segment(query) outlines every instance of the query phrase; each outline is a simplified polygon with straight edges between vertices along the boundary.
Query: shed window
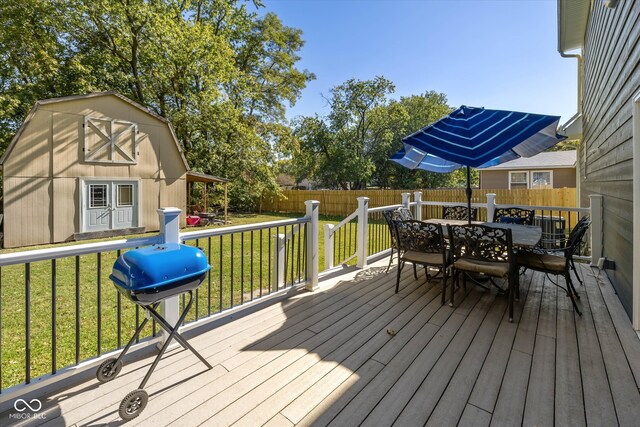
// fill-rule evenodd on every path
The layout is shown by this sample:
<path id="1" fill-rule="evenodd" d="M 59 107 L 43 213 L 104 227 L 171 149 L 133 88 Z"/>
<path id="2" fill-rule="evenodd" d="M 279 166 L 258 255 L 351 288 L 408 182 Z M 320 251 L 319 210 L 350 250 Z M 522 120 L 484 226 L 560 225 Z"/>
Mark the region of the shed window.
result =
<path id="1" fill-rule="evenodd" d="M 104 208 L 108 206 L 108 201 L 107 184 L 93 184 L 89 186 L 89 196 L 90 208 Z"/>
<path id="2" fill-rule="evenodd" d="M 538 189 L 553 188 L 552 176 L 552 171 L 531 171 L 531 188 Z"/>
<path id="3" fill-rule="evenodd" d="M 509 171 L 509 188 L 511 189 L 528 188 L 528 171 Z"/>
<path id="4" fill-rule="evenodd" d="M 133 206 L 133 185 L 129 184 L 117 184 L 117 207 L 126 207 Z"/>

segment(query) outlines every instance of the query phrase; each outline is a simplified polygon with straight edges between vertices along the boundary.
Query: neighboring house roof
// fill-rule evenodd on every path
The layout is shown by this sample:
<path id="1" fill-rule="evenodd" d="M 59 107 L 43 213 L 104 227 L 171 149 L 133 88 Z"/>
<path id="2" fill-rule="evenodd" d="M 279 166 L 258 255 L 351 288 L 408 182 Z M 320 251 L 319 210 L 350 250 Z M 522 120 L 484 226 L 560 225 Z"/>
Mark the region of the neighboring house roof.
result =
<path id="1" fill-rule="evenodd" d="M 575 150 L 567 151 L 544 152 L 531 157 L 523 157 L 510 161 L 501 164 L 496 166 L 480 169 L 481 170 L 498 170 L 539 169 L 575 168 L 577 156 Z"/>
<path id="2" fill-rule="evenodd" d="M 86 99 L 104 96 L 113 96 L 123 101 L 168 125 L 174 142 L 175 143 L 187 171 L 189 171 L 189 167 L 186 158 L 178 141 L 171 123 L 165 118 L 155 113 L 151 110 L 124 96 L 114 91 L 76 95 L 40 100 L 36 102 L 28 114 L 20 128 L 14 136 L 0 160 L 0 169 L 7 158 L 23 132 L 28 125 L 37 110 L 40 106 L 69 101 Z"/>

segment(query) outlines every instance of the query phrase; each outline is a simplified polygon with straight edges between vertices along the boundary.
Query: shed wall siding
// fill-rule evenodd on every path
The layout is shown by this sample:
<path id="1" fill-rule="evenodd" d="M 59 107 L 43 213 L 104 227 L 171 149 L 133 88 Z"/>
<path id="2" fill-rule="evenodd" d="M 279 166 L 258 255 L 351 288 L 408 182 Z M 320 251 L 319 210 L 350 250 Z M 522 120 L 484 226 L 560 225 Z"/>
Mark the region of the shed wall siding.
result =
<path id="1" fill-rule="evenodd" d="M 14 247 L 67 241 L 73 239 L 74 233 L 80 232 L 79 178 L 139 179 L 140 208 L 139 225 L 152 232 L 159 229 L 157 208 L 172 206 L 186 210 L 186 169 L 167 124 L 143 112 L 114 96 L 103 96 L 42 105 L 38 107 L 4 164 L 4 247 Z M 138 124 L 138 163 L 134 165 L 116 165 L 88 163 L 84 161 L 84 115 L 129 121 Z M 180 221 L 184 226 L 184 214 Z"/>
<path id="2" fill-rule="evenodd" d="M 583 139 L 578 155 L 581 173 L 581 204 L 588 207 L 588 195 L 601 193 L 604 197 L 603 206 L 604 225 L 603 236 L 604 256 L 615 261 L 616 270 L 606 270 L 627 312 L 631 316 L 632 294 L 632 232 L 633 228 L 632 217 L 633 208 L 632 185 L 632 98 L 640 87 L 640 2 L 634 1 L 619 2 L 615 9 L 605 8 L 602 2 L 593 2 L 591 15 L 585 40 L 584 59 L 584 89 L 583 108 L 584 112 Z"/>
<path id="3" fill-rule="evenodd" d="M 45 178 L 4 177 L 4 247 L 11 247 L 49 243 L 52 239 L 51 232 L 51 223 L 50 206 L 48 202 L 51 198 L 51 179 Z"/>

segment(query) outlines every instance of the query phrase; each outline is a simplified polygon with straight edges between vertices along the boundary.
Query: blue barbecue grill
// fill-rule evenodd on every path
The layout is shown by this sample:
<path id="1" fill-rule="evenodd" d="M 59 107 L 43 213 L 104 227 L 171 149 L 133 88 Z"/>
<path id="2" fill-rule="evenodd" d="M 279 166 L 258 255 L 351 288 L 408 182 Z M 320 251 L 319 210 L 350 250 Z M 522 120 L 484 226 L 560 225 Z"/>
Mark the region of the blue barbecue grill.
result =
<path id="1" fill-rule="evenodd" d="M 192 352 L 211 370 L 211 365 L 177 332 L 187 315 L 193 302 L 193 291 L 200 286 L 210 268 L 205 255 L 200 249 L 177 243 L 168 243 L 132 250 L 125 253 L 116 260 L 110 278 L 120 293 L 145 309 L 150 316 L 169 334 L 161 349 L 139 387 L 125 396 L 120 405 L 119 414 L 122 419 L 128 421 L 138 416 L 146 406 L 149 397 L 144 388 L 159 361 L 173 339 Z M 117 358 L 109 358 L 100 365 L 96 374 L 97 379 L 103 383 L 113 380 L 123 367 L 122 359 L 149 320 L 146 316 L 131 339 Z M 173 327 L 158 313 L 157 309 L 163 299 L 188 292 L 189 300 L 177 322 Z"/>

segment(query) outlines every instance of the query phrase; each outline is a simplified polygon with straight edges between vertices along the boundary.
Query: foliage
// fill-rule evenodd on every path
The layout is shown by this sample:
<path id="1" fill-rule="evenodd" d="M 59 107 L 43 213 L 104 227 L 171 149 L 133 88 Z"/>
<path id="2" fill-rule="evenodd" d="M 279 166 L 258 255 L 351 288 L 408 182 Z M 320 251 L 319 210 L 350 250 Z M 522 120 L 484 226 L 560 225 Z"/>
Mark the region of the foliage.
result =
<path id="1" fill-rule="evenodd" d="M 382 76 L 371 80 L 363 81 L 352 79 L 332 89 L 329 99 L 330 112 L 327 117 L 314 116 L 300 117 L 293 123 L 297 145 L 292 152 L 291 162 L 287 164 L 287 171 L 299 181 L 306 178 L 313 178 L 329 188 L 360 189 L 370 185 L 386 188 L 426 188 L 460 186 L 460 176 L 464 177 L 463 186 L 466 185 L 466 176 L 457 171 L 451 174 L 441 174 L 424 171 L 407 170 L 388 159 L 402 147 L 402 138 L 451 112 L 444 94 L 433 91 L 393 100 L 387 98 L 394 90 L 394 85 Z M 474 175 L 477 183 L 477 171 Z"/>
<path id="2" fill-rule="evenodd" d="M 272 167 L 277 149 L 285 145 L 290 136 L 285 117 L 285 105 L 294 103 L 313 74 L 297 69 L 298 53 L 304 44 L 300 30 L 284 26 L 277 16 L 268 12 L 261 17 L 246 6 L 262 7 L 259 1 L 248 3 L 238 0 L 160 1 L 60 0 L 27 0 L 19 2 L 2 2 L 0 16 L 4 25 L 0 29 L 0 154 L 22 122 L 30 107 L 39 99 L 96 91 L 115 90 L 148 107 L 170 120 L 194 170 L 229 178 L 231 202 L 238 208 L 251 208 L 253 200 L 265 193 L 278 191 Z"/>
<path id="3" fill-rule="evenodd" d="M 557 151 L 565 151 L 578 150 L 580 143 L 580 139 L 575 139 L 577 140 L 566 140 L 562 141 L 545 151 L 549 151 L 552 152 Z"/>

